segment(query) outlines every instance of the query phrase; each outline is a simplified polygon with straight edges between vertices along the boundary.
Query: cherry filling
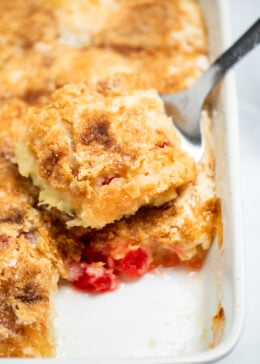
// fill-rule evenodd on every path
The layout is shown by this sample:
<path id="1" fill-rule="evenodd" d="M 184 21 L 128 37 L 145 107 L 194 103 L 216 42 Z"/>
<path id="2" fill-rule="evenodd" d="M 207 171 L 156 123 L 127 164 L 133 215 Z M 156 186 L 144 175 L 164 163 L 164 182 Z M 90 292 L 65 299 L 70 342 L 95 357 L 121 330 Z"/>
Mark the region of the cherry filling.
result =
<path id="1" fill-rule="evenodd" d="M 3 251 L 7 249 L 9 244 L 9 239 L 11 239 L 7 236 L 3 235 L 4 236 L 0 236 L 0 251 Z"/>
<path id="2" fill-rule="evenodd" d="M 101 252 L 95 250 L 95 246 L 88 242 L 85 246 L 85 249 L 82 255 L 81 261 L 73 263 L 70 267 L 68 275 L 68 280 L 77 288 L 83 291 L 91 293 L 103 293 L 113 291 L 119 287 L 121 279 L 125 276 L 131 278 L 138 278 L 145 274 L 150 267 L 150 259 L 147 252 L 143 249 L 139 247 L 127 247 L 121 259 L 115 258 L 115 257 L 112 251 Z"/>
<path id="3" fill-rule="evenodd" d="M 156 255 L 153 251 L 153 254 L 138 245 L 138 242 L 124 241 L 119 242 L 119 247 L 108 244 L 104 246 L 97 245 L 91 241 L 91 236 L 87 235 L 81 239 L 85 246 L 80 262 L 74 262 L 70 267 L 68 275 L 68 280 L 78 289 L 90 293 L 103 293 L 112 291 L 116 289 L 120 286 L 120 282 L 125 278 L 136 279 L 141 277 L 148 271 L 160 266 L 167 267 L 172 267 L 182 264 L 177 254 L 182 252 L 182 248 L 176 244 L 174 251 L 164 250 L 160 250 Z M 189 269 L 196 270 L 201 267 L 205 253 L 201 253 L 188 262 L 183 264 Z M 6 241 L 5 237 L 1 237 L 5 246 Z"/>
<path id="4" fill-rule="evenodd" d="M 163 148 L 167 146 L 172 146 L 172 144 L 168 141 L 163 141 L 165 142 L 160 142 L 162 143 L 158 144 L 158 147 Z"/>
<path id="5" fill-rule="evenodd" d="M 136 248 L 138 249 L 129 250 L 124 257 L 119 263 L 120 267 L 119 269 L 130 278 L 137 278 L 143 275 L 149 268 L 149 261 L 147 252 L 144 249 L 140 248 Z"/>
<path id="6" fill-rule="evenodd" d="M 101 184 L 102 186 L 110 184 L 110 182 L 116 177 L 106 177 L 102 180 Z"/>
<path id="7" fill-rule="evenodd" d="M 103 293 L 112 291 L 119 287 L 119 281 L 111 269 L 107 269 L 103 266 L 99 266 L 98 264 L 88 264 L 84 262 L 80 262 L 82 263 L 75 264 L 70 267 L 69 275 L 68 279 L 72 282 L 75 287 L 81 290 L 91 293 Z"/>

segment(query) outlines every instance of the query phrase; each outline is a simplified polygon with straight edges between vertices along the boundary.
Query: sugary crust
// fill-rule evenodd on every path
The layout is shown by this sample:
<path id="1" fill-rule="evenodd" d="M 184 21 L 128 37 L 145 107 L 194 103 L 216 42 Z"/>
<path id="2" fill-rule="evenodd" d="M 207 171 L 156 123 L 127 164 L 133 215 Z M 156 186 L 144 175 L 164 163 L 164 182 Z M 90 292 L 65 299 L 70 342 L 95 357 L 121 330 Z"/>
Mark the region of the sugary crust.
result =
<path id="1" fill-rule="evenodd" d="M 57 290 L 57 282 L 59 275 L 66 277 L 69 264 L 80 259 L 81 253 L 81 244 L 76 239 L 75 233 L 73 241 L 56 222 L 52 228 L 49 221 L 42 212 L 32 207 L 36 204 L 37 192 L 28 181 L 20 176 L 16 167 L 11 161 L 13 157 L 15 141 L 19 139 L 23 129 L 20 118 L 26 111 L 27 107 L 21 100 L 11 99 L 0 108 L 0 171 L 1 175 L 0 186 L 0 202 L 1 206 L 0 217 L 0 334 L 0 357 L 50 357 L 55 355 L 55 343 L 53 329 L 54 310 L 52 300 L 52 294 Z"/>
<path id="2" fill-rule="evenodd" d="M 118 72 L 134 75 L 138 74 L 144 85 L 156 88 L 160 93 L 175 92 L 188 87 L 195 81 L 207 66 L 207 35 L 201 10 L 196 0 L 164 0 L 159 2 L 154 0 L 128 1 L 123 0 L 102 2 L 82 1 L 29 0 L 25 2 L 18 0 L 8 1 L 1 1 L 0 24 L 1 43 L 0 48 L 0 97 L 18 96 L 30 103 L 42 101 L 55 89 L 69 82 L 83 82 L 93 75 L 101 79 L 112 76 Z"/>
<path id="3" fill-rule="evenodd" d="M 194 179 L 196 171 L 194 161 L 180 149 L 180 142 L 172 127 L 171 121 L 164 113 L 162 102 L 154 90 L 142 90 L 132 81 L 118 78 L 108 82 L 70 85 L 55 92 L 46 106 L 31 109 L 26 120 L 28 127 L 24 141 L 33 158 L 33 165 L 26 175 L 32 175 L 33 181 L 41 187 L 40 201 L 74 215 L 76 220 L 70 222 L 71 225 L 81 225 L 87 227 L 100 228 L 109 223 L 136 212 L 140 206 L 151 204 L 159 205 L 176 196 L 176 189 Z M 62 202 L 53 202 L 48 196 L 49 188 L 58 193 Z M 23 154 L 19 155 L 20 149 L 16 156 L 22 174 Z M 63 207 L 64 200 L 69 207 Z M 33 174 L 35 169 L 37 176 Z"/>
<path id="4" fill-rule="evenodd" d="M 52 335 L 52 325 L 50 321 L 52 309 L 51 294 L 54 290 L 57 277 L 51 263 L 38 251 L 34 241 L 29 241 L 32 237 L 40 235 L 38 230 L 39 220 L 37 212 L 32 208 L 33 196 L 28 195 L 27 189 L 28 185 L 19 175 L 15 167 L 8 159 L 12 152 L 12 147 L 7 138 L 1 136 L 0 144 L 1 146 L 0 167 L 1 174 L 0 195 L 1 212 L 0 217 L 0 273 L 1 277 L 0 284 L 0 357 L 35 357 L 39 356 L 48 357 L 53 355 L 55 351 Z"/>
<path id="5" fill-rule="evenodd" d="M 57 21 L 54 13 L 50 6 L 47 5 L 45 0 L 40 1 L 34 0 L 29 0 L 25 2 L 24 0 L 1 0 L 0 7 L 0 30 L 1 48 L 13 47 L 17 50 L 21 49 L 30 49 L 37 42 L 52 42 L 58 37 L 57 25 Z"/>
<path id="6" fill-rule="evenodd" d="M 205 39 L 203 21 L 201 11 L 196 1 L 186 0 L 164 0 L 160 1 L 152 0 L 135 0 L 127 1 L 123 0 L 117 2 L 117 6 L 113 12 L 109 22 L 104 22 L 98 31 L 93 32 L 94 44 L 102 47 L 123 48 L 127 48 L 130 50 L 144 49 L 148 50 L 155 49 L 173 49 L 180 54 L 183 50 L 192 51 L 205 49 Z M 191 32 L 193 37 L 192 43 L 189 38 Z"/>
<path id="7" fill-rule="evenodd" d="M 49 357 L 54 355 L 55 351 L 55 347 L 53 337 L 51 317 L 52 309 L 51 294 L 56 282 L 51 263 L 34 249 L 29 241 L 23 235 L 15 238 L 7 237 L 2 235 L 0 238 L 1 244 L 1 256 L 0 313 L 0 349 L 1 357 Z"/>

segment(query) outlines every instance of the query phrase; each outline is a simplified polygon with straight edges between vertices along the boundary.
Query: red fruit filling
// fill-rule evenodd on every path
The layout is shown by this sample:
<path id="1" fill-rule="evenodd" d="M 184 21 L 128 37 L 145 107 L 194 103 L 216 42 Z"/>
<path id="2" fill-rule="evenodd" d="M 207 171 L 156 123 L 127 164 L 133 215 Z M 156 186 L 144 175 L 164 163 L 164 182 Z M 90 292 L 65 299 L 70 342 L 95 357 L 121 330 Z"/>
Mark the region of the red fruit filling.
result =
<path id="1" fill-rule="evenodd" d="M 127 252 L 123 259 L 120 261 L 120 265 L 119 269 L 125 274 L 129 277 L 134 278 L 136 278 L 142 276 L 149 268 L 149 261 L 147 252 L 141 248 L 137 248 L 139 249 L 134 249 Z"/>
<path id="2" fill-rule="evenodd" d="M 4 236 L 0 236 L 0 250 L 4 251 L 5 250 L 8 248 L 9 238 L 8 236 L 2 235 Z"/>
<path id="3" fill-rule="evenodd" d="M 69 275 L 68 279 L 72 282 L 75 287 L 81 290 L 91 293 L 103 293 L 112 291 L 119 287 L 119 281 L 110 269 L 107 269 L 103 266 L 91 265 L 84 262 L 81 262 L 77 264 L 76 263 L 70 267 Z"/>
<path id="4" fill-rule="evenodd" d="M 105 177 L 102 181 L 102 183 L 101 181 L 102 186 L 110 184 L 110 182 L 116 177 Z"/>
<path id="5" fill-rule="evenodd" d="M 160 142 L 162 143 L 158 144 L 158 147 L 163 148 L 166 146 L 171 146 L 172 144 L 168 141 L 163 141 L 165 142 Z"/>
<path id="6" fill-rule="evenodd" d="M 169 252 L 169 255 L 165 257 L 164 258 L 161 264 L 159 264 L 166 268 L 170 268 L 178 266 L 180 264 L 180 260 L 177 255 L 173 253 L 174 254 L 170 254 Z"/>
<path id="7" fill-rule="evenodd" d="M 174 250 L 161 250 L 156 254 L 152 254 L 145 249 L 138 246 L 138 242 L 122 242 L 121 240 L 116 248 L 108 246 L 103 249 L 96 249 L 95 244 L 91 244 L 91 236 L 87 235 L 82 237 L 81 241 L 85 243 L 85 247 L 80 262 L 72 264 L 70 268 L 68 280 L 77 288 L 83 291 L 91 293 L 103 293 L 112 291 L 118 288 L 123 277 L 135 279 L 144 275 L 147 271 L 152 270 L 159 266 L 170 267 L 181 265 L 185 266 L 189 269 L 195 270 L 200 269 L 203 262 L 204 254 L 198 255 L 188 262 L 182 262 L 178 256 L 183 250 L 182 246 L 175 245 Z"/>
<path id="8" fill-rule="evenodd" d="M 187 270 L 197 271 L 201 269 L 205 258 L 205 255 L 204 257 L 202 256 L 196 256 L 194 257 L 190 260 L 186 262 L 186 267 L 189 269 Z"/>

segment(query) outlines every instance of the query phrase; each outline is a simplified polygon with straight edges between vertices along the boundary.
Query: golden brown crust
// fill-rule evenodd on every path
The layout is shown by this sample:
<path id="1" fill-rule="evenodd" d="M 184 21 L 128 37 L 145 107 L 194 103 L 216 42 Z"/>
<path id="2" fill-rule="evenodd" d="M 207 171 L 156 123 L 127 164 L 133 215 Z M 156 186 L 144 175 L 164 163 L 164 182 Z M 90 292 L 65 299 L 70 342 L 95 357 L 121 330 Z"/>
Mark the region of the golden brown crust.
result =
<path id="1" fill-rule="evenodd" d="M 73 82 L 81 82 L 94 75 L 100 79 L 111 77 L 118 72 L 140 76 L 144 85 L 156 88 L 160 93 L 175 92 L 188 87 L 197 79 L 207 65 L 207 36 L 201 10 L 197 2 L 192 0 L 166 0 L 160 1 L 150 0 L 97 2 L 77 0 L 73 2 L 67 1 L 58 1 L 12 0 L 12 6 L 8 0 L 0 2 L 3 10 L 0 14 L 0 24 L 2 47 L 0 45 L 0 97 L 19 96 L 31 103 L 45 100 L 45 96 L 62 85 Z"/>
<path id="2" fill-rule="evenodd" d="M 205 50 L 205 32 L 203 20 L 200 8 L 195 1 L 185 0 L 164 0 L 160 1 L 152 0 L 137 0 L 127 1 L 123 0 L 118 2 L 120 4 L 111 15 L 110 21 L 103 24 L 100 30 L 93 35 L 93 43 L 98 46 L 116 48 L 124 50 L 149 50 L 172 49 L 178 54 L 182 54 L 183 50 L 190 52 L 199 52 Z M 191 43 L 190 37 L 190 33 L 193 33 L 193 38 Z"/>
<path id="3" fill-rule="evenodd" d="M 13 47 L 17 49 L 22 49 L 26 50 L 34 46 L 36 42 L 49 42 L 57 38 L 57 28 L 55 15 L 51 8 L 47 6 L 46 1 L 29 0 L 25 2 L 22 0 L 16 0 L 12 1 L 6 0 L 1 0 L 0 7 L 0 23 L 1 47 Z"/>
<path id="4" fill-rule="evenodd" d="M 219 213 L 214 181 L 214 172 L 211 161 L 200 163 L 198 175 L 196 181 L 182 188 L 177 198 L 160 208 L 142 209 L 133 216 L 108 226 L 99 231 L 93 231 L 89 234 L 91 245 L 96 252 L 101 252 L 104 256 L 108 255 L 117 260 L 122 258 L 125 253 L 125 250 L 131 246 L 140 246 L 151 253 L 156 265 L 164 264 L 174 254 L 182 261 L 187 261 L 197 256 L 201 255 L 202 251 L 206 251 L 210 246 L 216 233 L 218 222 Z"/>
<path id="5" fill-rule="evenodd" d="M 2 247 L 1 256 L 0 311 L 0 352 L 2 357 L 49 357 L 54 355 L 55 347 L 53 338 L 51 317 L 52 307 L 51 298 L 50 294 L 55 286 L 57 277 L 53 276 L 53 271 L 51 263 L 34 249 L 31 242 L 22 235 L 15 238 L 1 236 L 3 247 L 3 241 L 6 241 L 4 249 Z"/>
<path id="6" fill-rule="evenodd" d="M 4 138 L 0 142 L 1 148 L 0 167 L 2 178 L 0 188 L 0 202 L 1 206 L 0 227 L 0 272 L 1 276 L 0 285 L 0 357 L 35 357 L 39 356 L 48 357 L 53 355 L 55 350 L 52 338 L 52 325 L 50 318 L 52 308 L 50 296 L 55 287 L 57 278 L 50 261 L 37 251 L 37 240 L 30 241 L 32 228 L 37 230 L 39 224 L 37 212 L 32 208 L 33 198 L 27 193 L 27 182 L 20 177 L 15 167 L 7 159 L 11 154 L 11 149 Z"/>
<path id="7" fill-rule="evenodd" d="M 174 197 L 176 189 L 194 179 L 196 171 L 194 161 L 180 149 L 180 141 L 172 127 L 171 121 L 164 113 L 162 102 L 154 90 L 145 90 L 138 88 L 138 84 L 124 77 L 101 83 L 95 83 L 68 85 L 54 93 L 46 106 L 31 109 L 26 120 L 28 129 L 25 135 L 24 142 L 30 153 L 34 164 L 24 175 L 31 175 L 35 183 L 41 188 L 40 201 L 75 215 L 77 220 L 71 221 L 70 225 L 81 225 L 87 227 L 99 228 L 124 216 L 134 214 L 140 206 L 150 204 L 159 205 Z M 19 150 L 16 156 L 23 174 L 24 155 Z M 59 193 L 62 205 L 49 197 L 49 189 L 53 193 Z"/>
<path id="8" fill-rule="evenodd" d="M 0 172 L 2 177 L 0 181 L 0 202 L 1 206 L 0 219 L 0 336 L 0 357 L 50 357 L 55 355 L 55 343 L 53 329 L 54 310 L 52 300 L 52 295 L 57 289 L 58 274 L 66 278 L 68 267 L 71 261 L 78 261 L 81 255 L 81 244 L 76 239 L 75 233 L 73 241 L 70 236 L 57 221 L 51 226 L 50 217 L 46 218 L 44 213 L 32 207 L 36 204 L 37 192 L 30 183 L 19 175 L 17 168 L 11 161 L 13 157 L 15 141 L 19 139 L 23 129 L 20 118 L 27 108 L 21 100 L 11 99 L 0 109 Z"/>

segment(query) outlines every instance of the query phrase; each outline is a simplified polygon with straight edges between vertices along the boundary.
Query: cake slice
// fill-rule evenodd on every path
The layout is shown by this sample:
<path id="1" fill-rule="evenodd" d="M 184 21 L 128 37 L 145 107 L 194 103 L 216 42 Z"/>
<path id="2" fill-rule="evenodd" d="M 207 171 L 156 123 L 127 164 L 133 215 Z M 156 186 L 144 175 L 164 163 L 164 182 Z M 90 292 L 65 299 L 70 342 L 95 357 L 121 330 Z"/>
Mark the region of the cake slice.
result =
<path id="1" fill-rule="evenodd" d="M 55 313 L 52 297 L 57 288 L 59 276 L 66 278 L 71 261 L 76 262 L 81 258 L 82 244 L 76 239 L 77 235 L 73 234 L 73 241 L 67 231 L 64 235 L 63 227 L 57 223 L 52 227 L 44 212 L 35 209 L 37 192 L 28 180 L 20 176 L 16 165 L 11 162 L 14 154 L 14 146 L 23 131 L 22 117 L 27 111 L 27 105 L 18 99 L 10 99 L 2 104 L 0 110 L 0 171 L 2 177 L 0 181 L 0 272 L 0 357 L 24 357 L 28 358 L 43 357 L 51 357 L 55 355 L 56 347 L 53 325 Z"/>
<path id="2" fill-rule="evenodd" d="M 0 129 L 0 169 L 2 177 L 0 181 L 0 202 L 1 206 L 0 219 L 0 349 L 0 357 L 46 357 L 53 356 L 55 352 L 53 333 L 52 314 L 53 310 L 51 297 L 56 287 L 57 277 L 57 271 L 38 249 L 37 244 L 43 237 L 39 229 L 41 225 L 38 212 L 32 207 L 34 203 L 34 191 L 25 179 L 20 176 L 16 167 L 11 161 L 13 155 L 15 142 L 22 132 L 22 125 L 19 119 L 27 112 L 27 107 L 21 100 L 11 99 L 1 104 L 0 115 L 1 120 Z"/>
<path id="3" fill-rule="evenodd" d="M 47 104 L 30 109 L 25 121 L 28 126 L 23 141 L 17 145 L 16 156 L 20 173 L 26 177 L 31 177 L 35 185 L 40 187 L 39 202 L 67 213 L 72 218 L 67 224 L 96 228 L 100 228 L 121 218 L 135 213 L 141 206 L 148 205 L 158 206 L 177 197 L 176 189 L 193 180 L 196 174 L 195 163 L 189 155 L 181 149 L 180 140 L 173 128 L 171 119 L 166 116 L 162 102 L 155 90 L 146 90 L 138 86 L 138 82 L 129 77 L 119 77 L 109 80 L 84 84 L 73 84 L 65 86 L 54 93 Z"/>
<path id="4" fill-rule="evenodd" d="M 123 219 L 100 230 L 93 230 L 82 236 L 81 240 L 85 246 L 80 263 L 76 262 L 71 265 L 68 278 L 81 290 L 99 292 L 100 290 L 109 291 L 114 289 L 115 277 L 120 281 L 128 278 L 137 278 L 158 267 L 174 267 L 178 265 L 185 266 L 191 269 L 200 269 L 207 252 L 212 243 L 220 224 L 220 203 L 215 191 L 213 160 L 210 158 L 201 162 L 198 167 L 198 174 L 197 179 L 181 189 L 177 198 L 158 208 L 153 207 L 140 209 L 134 216 Z M 100 280 L 104 286 L 99 284 Z"/>
<path id="5" fill-rule="evenodd" d="M 58 275 L 52 264 L 37 248 L 38 241 L 43 238 L 39 229 L 40 224 L 38 213 L 32 207 L 33 201 L 27 191 L 27 183 L 20 177 L 16 168 L 10 161 L 9 157 L 11 152 L 10 143 L 6 137 L 0 140 L 0 169 L 2 178 L 0 184 L 0 202 L 1 206 L 0 221 L 0 346 L 0 357 L 49 357 L 54 355 L 55 349 L 53 338 L 52 307 L 52 294 L 56 288 Z"/>

